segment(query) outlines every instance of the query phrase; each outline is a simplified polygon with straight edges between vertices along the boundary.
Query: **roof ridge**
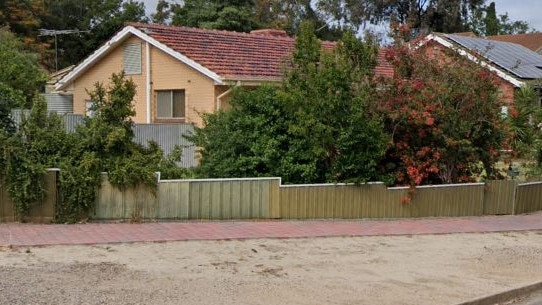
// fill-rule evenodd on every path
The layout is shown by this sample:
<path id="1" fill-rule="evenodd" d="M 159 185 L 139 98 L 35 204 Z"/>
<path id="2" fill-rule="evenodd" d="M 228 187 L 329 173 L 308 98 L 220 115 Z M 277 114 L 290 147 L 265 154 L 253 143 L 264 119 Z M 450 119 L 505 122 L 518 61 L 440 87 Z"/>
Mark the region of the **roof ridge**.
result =
<path id="1" fill-rule="evenodd" d="M 227 35 L 232 36 L 258 38 L 263 37 L 267 39 L 278 40 L 286 40 L 291 41 L 295 40 L 295 37 L 286 36 L 286 37 L 266 35 L 252 33 L 232 31 L 227 30 L 211 29 L 200 28 L 183 26 L 169 25 L 153 23 L 146 24 L 146 23 L 130 22 L 125 25 L 136 27 L 137 29 L 144 28 L 158 28 L 166 30 L 179 31 L 186 31 L 204 33 L 214 33 L 222 35 Z"/>
<path id="2" fill-rule="evenodd" d="M 529 33 L 511 34 L 507 34 L 495 35 L 491 35 L 487 36 L 487 38 L 491 37 L 495 38 L 496 37 L 510 37 L 527 36 L 542 35 L 542 32 L 536 32 L 534 33 Z"/>

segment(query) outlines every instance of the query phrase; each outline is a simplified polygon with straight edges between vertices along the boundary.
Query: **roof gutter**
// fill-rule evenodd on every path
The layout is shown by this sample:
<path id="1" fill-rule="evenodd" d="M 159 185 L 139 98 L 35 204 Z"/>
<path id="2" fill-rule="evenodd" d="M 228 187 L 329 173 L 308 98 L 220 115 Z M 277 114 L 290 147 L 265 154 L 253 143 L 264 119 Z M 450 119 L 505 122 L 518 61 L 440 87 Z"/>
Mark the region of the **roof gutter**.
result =
<path id="1" fill-rule="evenodd" d="M 228 95 L 232 92 L 234 88 L 240 86 L 240 81 L 238 81 L 232 86 L 230 86 L 230 88 L 221 94 L 217 96 L 216 101 L 216 111 L 218 111 L 221 109 L 222 99 Z"/>

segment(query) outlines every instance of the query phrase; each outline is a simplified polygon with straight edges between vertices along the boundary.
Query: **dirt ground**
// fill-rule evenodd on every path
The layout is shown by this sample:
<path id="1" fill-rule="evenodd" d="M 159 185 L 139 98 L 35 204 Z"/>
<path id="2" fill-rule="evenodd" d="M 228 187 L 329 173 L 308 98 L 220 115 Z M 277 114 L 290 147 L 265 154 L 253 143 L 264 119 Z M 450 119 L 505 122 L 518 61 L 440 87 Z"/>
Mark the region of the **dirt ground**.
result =
<path id="1" fill-rule="evenodd" d="M 524 232 L 520 233 L 468 234 L 385 237 L 359 237 L 274 240 L 270 239 L 251 240 L 203 241 L 85 246 L 63 246 L 23 248 L 0 248 L 0 304 L 311 304 L 455 304 L 475 298 L 542 281 L 542 232 Z"/>

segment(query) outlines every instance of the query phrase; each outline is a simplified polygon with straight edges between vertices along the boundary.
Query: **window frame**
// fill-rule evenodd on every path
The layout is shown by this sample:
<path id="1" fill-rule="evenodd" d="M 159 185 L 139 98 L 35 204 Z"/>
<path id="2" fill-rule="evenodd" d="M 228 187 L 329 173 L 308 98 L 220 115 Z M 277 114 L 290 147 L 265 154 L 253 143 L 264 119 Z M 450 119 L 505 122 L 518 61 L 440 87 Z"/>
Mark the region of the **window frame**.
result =
<path id="1" fill-rule="evenodd" d="M 184 122 L 186 115 L 186 89 L 159 89 L 154 91 L 155 109 L 155 113 L 154 117 L 156 122 L 168 122 L 172 121 L 177 122 Z M 159 95 L 162 93 L 169 93 L 168 102 L 169 102 L 168 109 L 172 116 L 160 116 L 159 111 Z M 174 117 L 174 105 L 175 101 L 174 97 L 176 92 L 182 93 L 183 98 L 182 101 L 182 116 Z"/>

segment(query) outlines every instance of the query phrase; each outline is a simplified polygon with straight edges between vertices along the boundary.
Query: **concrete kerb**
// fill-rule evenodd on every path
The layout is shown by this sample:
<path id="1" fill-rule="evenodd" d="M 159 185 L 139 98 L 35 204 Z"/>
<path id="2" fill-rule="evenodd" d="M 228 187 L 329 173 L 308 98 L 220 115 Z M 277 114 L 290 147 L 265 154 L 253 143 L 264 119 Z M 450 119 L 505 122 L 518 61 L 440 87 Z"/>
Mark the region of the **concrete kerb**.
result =
<path id="1" fill-rule="evenodd" d="M 496 294 L 476 299 L 462 303 L 456 305 L 487 305 L 508 304 L 512 301 L 518 298 L 522 297 L 526 297 L 537 291 L 542 291 L 542 282 L 537 282 L 537 283 L 506 291 Z"/>

